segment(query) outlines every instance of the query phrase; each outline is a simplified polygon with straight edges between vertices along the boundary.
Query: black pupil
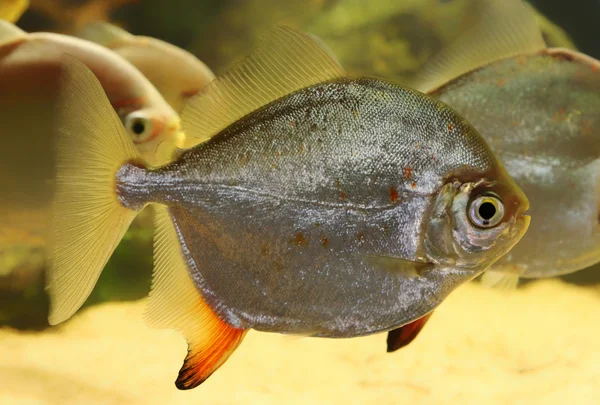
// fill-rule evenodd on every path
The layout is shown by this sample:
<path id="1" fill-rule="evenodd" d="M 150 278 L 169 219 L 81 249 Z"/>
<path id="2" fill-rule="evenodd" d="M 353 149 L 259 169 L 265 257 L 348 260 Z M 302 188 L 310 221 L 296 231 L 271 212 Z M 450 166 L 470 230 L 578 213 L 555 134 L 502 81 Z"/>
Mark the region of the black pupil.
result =
<path id="1" fill-rule="evenodd" d="M 132 128 L 133 132 L 138 135 L 140 135 L 144 132 L 145 128 L 143 121 L 139 120 L 135 120 L 132 126 Z"/>
<path id="2" fill-rule="evenodd" d="M 484 202 L 479 208 L 478 212 L 482 219 L 487 220 L 489 220 L 493 218 L 496 213 L 496 209 L 495 205 L 489 202 Z"/>

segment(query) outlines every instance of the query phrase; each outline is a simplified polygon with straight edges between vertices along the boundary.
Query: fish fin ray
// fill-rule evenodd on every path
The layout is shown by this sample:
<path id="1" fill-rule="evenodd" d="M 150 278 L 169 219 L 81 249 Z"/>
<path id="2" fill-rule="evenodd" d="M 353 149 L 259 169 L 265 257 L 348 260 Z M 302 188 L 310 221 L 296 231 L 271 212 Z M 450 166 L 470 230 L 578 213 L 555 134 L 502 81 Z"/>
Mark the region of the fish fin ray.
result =
<path id="1" fill-rule="evenodd" d="M 27 33 L 16 26 L 12 23 L 3 19 L 0 19 L 0 44 L 8 43 L 22 39 L 26 37 Z M 1 12 L 5 11 L 0 9 L 0 13 Z"/>
<path id="2" fill-rule="evenodd" d="M 119 168 L 128 161 L 141 159 L 107 98 L 98 80 L 85 65 L 70 55 L 64 55 L 62 59 L 63 75 L 61 82 L 61 91 L 57 105 L 56 181 L 51 220 L 48 256 L 49 267 L 47 273 L 46 287 L 51 301 L 49 319 L 50 324 L 54 325 L 71 317 L 83 304 L 93 289 L 102 270 L 136 215 L 137 211 L 126 208 L 119 202 L 115 187 L 115 176 Z"/>
<path id="3" fill-rule="evenodd" d="M 30 4 L 30 0 L 4 0 L 0 2 L 0 20 L 11 22 L 17 21 L 25 11 L 26 11 Z M 3 31 L 0 26 L 0 38 L 3 38 Z"/>
<path id="4" fill-rule="evenodd" d="M 240 344 L 247 330 L 234 328 L 220 319 L 202 298 L 189 273 L 182 251 L 177 231 L 167 207 L 156 205 L 155 209 L 154 268 L 152 287 L 144 317 L 149 326 L 161 329 L 175 329 L 183 334 L 188 344 L 188 353 L 175 385 L 180 389 L 190 389 L 199 385 L 224 363 Z"/>
<path id="5" fill-rule="evenodd" d="M 422 92 L 430 92 L 466 73 L 498 60 L 522 54 L 538 52 L 546 48 L 534 11 L 521 0 L 482 0 L 474 5 L 473 10 L 475 21 L 474 25 L 457 38 L 454 42 L 434 56 L 421 68 L 413 87 Z"/>
<path id="6" fill-rule="evenodd" d="M 399 258 L 380 255 L 366 255 L 365 260 L 368 264 L 385 271 L 393 273 L 401 273 L 404 275 L 411 277 L 418 277 L 424 270 L 431 268 L 432 264 L 424 262 L 417 262 Z"/>
<path id="7" fill-rule="evenodd" d="M 217 78 L 207 85 L 200 93 L 189 100 L 182 114 L 183 132 L 189 137 L 204 140 L 208 139 L 238 120 L 261 107 L 290 93 L 307 87 L 347 75 L 342 68 L 331 56 L 329 49 L 323 49 L 312 36 L 285 27 L 276 27 L 270 33 L 247 58 L 243 60 L 222 76 Z"/>
<path id="8" fill-rule="evenodd" d="M 519 274 L 514 272 L 509 272 L 489 270 L 482 274 L 480 282 L 483 286 L 487 288 L 491 288 L 507 292 L 515 290 L 517 288 L 519 280 Z"/>
<path id="9" fill-rule="evenodd" d="M 77 37 L 93 42 L 106 47 L 109 47 L 113 44 L 134 38 L 134 36 L 125 30 L 113 24 L 102 21 L 95 21 L 87 24 L 76 33 Z"/>
<path id="10" fill-rule="evenodd" d="M 416 338 L 430 318 L 433 313 L 432 311 L 424 316 L 410 323 L 395 329 L 388 332 L 387 342 L 387 352 L 390 353 L 394 352 L 408 345 Z"/>

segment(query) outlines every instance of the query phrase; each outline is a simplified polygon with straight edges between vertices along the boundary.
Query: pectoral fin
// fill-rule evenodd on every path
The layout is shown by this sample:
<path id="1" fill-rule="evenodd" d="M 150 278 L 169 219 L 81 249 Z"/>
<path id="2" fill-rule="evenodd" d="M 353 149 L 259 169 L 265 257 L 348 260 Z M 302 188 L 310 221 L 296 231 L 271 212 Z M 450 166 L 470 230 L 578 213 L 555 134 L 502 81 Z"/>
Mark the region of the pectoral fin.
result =
<path id="1" fill-rule="evenodd" d="M 176 329 L 184 335 L 188 343 L 188 352 L 176 382 L 177 389 L 191 389 L 201 384 L 226 361 L 239 345 L 245 335 L 246 330 L 234 328 L 219 318 L 203 299 L 188 272 L 188 268 L 183 256 L 177 232 L 166 207 L 156 206 L 155 265 L 152 288 L 145 317 L 150 326 L 163 329 Z"/>
<path id="2" fill-rule="evenodd" d="M 374 267 L 388 272 L 397 273 L 401 273 L 406 276 L 411 277 L 418 277 L 425 271 L 433 267 L 433 263 L 411 261 L 405 259 L 380 255 L 368 255 L 365 259 L 366 263 Z"/>
<path id="3" fill-rule="evenodd" d="M 420 332 L 431 316 L 433 312 L 432 312 L 412 322 L 401 327 L 388 332 L 387 343 L 387 352 L 390 353 L 402 348 L 406 346 L 412 342 Z"/>
<path id="4" fill-rule="evenodd" d="M 500 271 L 488 270 L 482 274 L 481 279 L 481 283 L 484 287 L 491 288 L 507 292 L 515 290 L 517 287 L 519 282 L 520 272 L 516 271 Z"/>

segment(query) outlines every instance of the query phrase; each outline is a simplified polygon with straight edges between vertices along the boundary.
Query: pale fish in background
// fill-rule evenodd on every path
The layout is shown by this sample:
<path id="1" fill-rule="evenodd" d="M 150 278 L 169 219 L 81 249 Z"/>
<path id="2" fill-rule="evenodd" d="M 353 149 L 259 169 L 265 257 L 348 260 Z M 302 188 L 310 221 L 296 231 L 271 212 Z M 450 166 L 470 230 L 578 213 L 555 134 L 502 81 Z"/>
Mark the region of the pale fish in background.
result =
<path id="1" fill-rule="evenodd" d="M 565 49 L 547 48 L 536 24 L 531 9 L 519 0 L 494 2 L 482 16 L 481 22 L 452 46 L 430 62 L 418 87 L 453 107 L 478 129 L 511 175 L 530 199 L 532 222 L 527 235 L 506 255 L 490 268 L 484 276 L 484 283 L 508 287 L 516 285 L 519 277 L 530 278 L 549 277 L 581 270 L 600 261 L 600 62 L 578 52 Z M 522 38 L 514 34 L 520 31 L 527 31 L 531 34 Z"/>
<path id="2" fill-rule="evenodd" d="M 60 58 L 63 53 L 67 53 L 79 59 L 97 75 L 113 107 L 119 115 L 131 138 L 145 158 L 152 163 L 156 162 L 155 154 L 159 144 L 165 142 L 180 145 L 181 139 L 179 116 L 165 101 L 155 88 L 137 69 L 124 59 L 103 47 L 91 42 L 63 35 L 50 33 L 26 33 L 17 27 L 5 21 L 0 21 L 0 97 L 7 98 L 14 96 L 21 98 L 33 96 L 50 96 L 58 91 L 60 80 Z"/>
<path id="3" fill-rule="evenodd" d="M 29 0 L 0 0 L 0 20 L 4 20 L 6 21 L 13 22 L 17 21 L 26 10 L 29 6 L 30 2 Z"/>
<path id="4" fill-rule="evenodd" d="M 95 42 L 116 52 L 135 66 L 146 76 L 162 95 L 165 99 L 178 113 L 182 112 L 186 101 L 195 95 L 214 79 L 214 74 L 206 65 L 192 54 L 178 47 L 164 41 L 150 37 L 133 35 L 119 27 L 105 22 L 94 22 L 85 26 L 76 35 L 81 38 Z"/>
<path id="5" fill-rule="evenodd" d="M 97 74 L 114 110 L 118 113 L 130 136 L 145 159 L 154 164 L 167 161 L 174 147 L 179 146 L 183 139 L 178 115 L 164 100 L 154 87 L 137 69 L 124 59 L 103 47 L 87 41 L 62 35 L 47 33 L 26 33 L 8 21 L 0 21 L 0 133 L 3 139 L 0 154 L 0 235 L 0 274 L 6 275 L 23 266 L 23 261 L 30 263 L 28 256 L 36 256 L 36 262 L 42 265 L 33 267 L 26 266 L 34 275 L 43 271 L 43 258 L 37 257 L 44 251 L 49 215 L 48 210 L 53 189 L 54 167 L 54 138 L 51 130 L 55 120 L 54 107 L 59 93 L 61 69 L 60 56 L 66 52 L 78 58 Z M 36 221 L 19 221 L 24 217 L 36 217 Z M 157 150 L 165 153 L 164 159 L 156 154 Z M 28 241 L 18 235 L 31 235 Z"/>
<path id="6" fill-rule="evenodd" d="M 68 81 L 59 110 L 58 184 L 53 216 L 51 260 L 47 286 L 51 301 L 50 324 L 57 324 L 71 317 L 88 297 L 106 262 L 138 211 L 150 203 L 158 209 L 155 245 L 155 272 L 147 318 L 153 326 L 180 330 L 188 341 L 188 353 L 176 384 L 181 389 L 193 388 L 207 379 L 236 349 L 248 329 L 331 338 L 353 337 L 391 330 L 427 315 L 457 287 L 474 278 L 513 247 L 528 228 L 528 200 L 510 178 L 476 130 L 446 105 L 418 92 L 377 79 L 349 77 L 314 37 L 279 27 L 251 55 L 189 102 L 182 119 L 185 134 L 207 141 L 180 153 L 174 162 L 159 168 L 145 168 L 91 72 L 75 60 L 67 61 Z"/>

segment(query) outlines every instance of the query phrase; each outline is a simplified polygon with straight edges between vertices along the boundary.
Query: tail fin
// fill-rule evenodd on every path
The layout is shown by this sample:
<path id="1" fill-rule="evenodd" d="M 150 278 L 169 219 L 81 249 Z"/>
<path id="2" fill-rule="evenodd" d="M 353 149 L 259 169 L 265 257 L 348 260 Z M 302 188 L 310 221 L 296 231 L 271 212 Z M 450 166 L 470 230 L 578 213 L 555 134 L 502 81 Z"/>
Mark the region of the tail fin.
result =
<path id="1" fill-rule="evenodd" d="M 98 80 L 87 67 L 72 56 L 63 55 L 64 77 L 57 114 L 57 145 L 56 190 L 52 208 L 51 231 L 49 242 L 49 266 L 46 285 L 51 301 L 49 322 L 53 325 L 67 320 L 80 308 L 92 291 L 103 268 L 122 238 L 137 212 L 122 206 L 117 197 L 115 185 L 115 176 L 120 167 L 128 161 L 142 160 L 109 102 Z"/>

